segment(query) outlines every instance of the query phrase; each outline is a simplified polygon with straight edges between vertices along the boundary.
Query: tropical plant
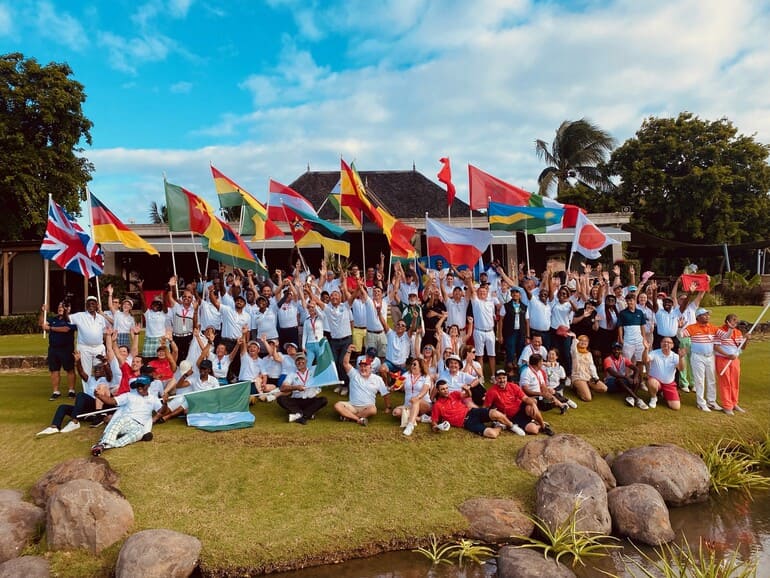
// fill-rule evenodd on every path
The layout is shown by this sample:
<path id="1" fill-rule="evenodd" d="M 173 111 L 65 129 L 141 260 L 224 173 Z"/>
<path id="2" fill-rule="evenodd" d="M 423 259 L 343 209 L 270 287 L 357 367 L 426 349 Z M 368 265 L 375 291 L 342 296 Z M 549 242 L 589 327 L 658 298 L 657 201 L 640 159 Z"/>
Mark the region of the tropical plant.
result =
<path id="1" fill-rule="evenodd" d="M 557 197 L 572 187 L 571 179 L 597 190 L 604 191 L 611 188 L 612 184 L 602 166 L 617 142 L 608 133 L 584 118 L 576 121 L 564 121 L 557 130 L 554 139 L 550 145 L 542 140 L 536 140 L 535 150 L 539 159 L 545 162 L 547 166 L 538 177 L 539 193 L 545 197 L 555 184 Z"/>
<path id="2" fill-rule="evenodd" d="M 419 548 L 412 551 L 421 554 L 431 560 L 432 565 L 443 564 L 452 564 L 454 559 L 462 567 L 467 560 L 480 565 L 485 564 L 487 559 L 495 556 L 495 551 L 491 548 L 471 539 L 461 539 L 454 543 L 447 543 L 439 544 L 438 539 L 432 533 L 428 548 Z"/>
<path id="3" fill-rule="evenodd" d="M 513 536 L 523 542 L 518 548 L 529 548 L 542 550 L 544 557 L 548 558 L 549 554 L 553 554 L 557 564 L 564 555 L 572 558 L 572 567 L 579 563 L 585 567 L 585 559 L 603 557 L 609 554 L 608 550 L 620 548 L 620 546 L 606 543 L 610 541 L 617 541 L 617 538 L 594 531 L 586 531 L 578 529 L 580 507 L 583 500 L 579 497 L 575 502 L 572 512 L 564 521 L 552 530 L 548 523 L 536 516 L 530 518 L 544 539 L 541 540 L 531 536 Z"/>
<path id="4" fill-rule="evenodd" d="M 432 533 L 428 547 L 415 549 L 413 552 L 420 553 L 429 559 L 433 565 L 442 564 L 452 564 L 452 557 L 451 553 L 455 546 L 454 544 L 448 543 L 440 544 L 438 538 Z"/>
<path id="5" fill-rule="evenodd" d="M 152 201 L 150 205 L 149 216 L 152 224 L 163 224 L 168 223 L 168 217 L 167 206 L 164 204 L 159 204 L 154 201 Z"/>
<path id="6" fill-rule="evenodd" d="M 737 547 L 726 557 L 720 553 L 706 542 L 699 540 L 698 552 L 694 552 L 687 541 L 683 539 L 683 545 L 671 544 L 665 544 L 655 549 L 655 555 L 650 555 L 642 551 L 634 544 L 635 548 L 641 557 L 640 561 L 626 555 L 622 555 L 626 571 L 633 576 L 643 576 L 649 578 L 679 578 L 683 577 L 706 578 L 748 578 L 756 576 L 757 560 L 740 560 L 739 551 Z"/>
<path id="7" fill-rule="evenodd" d="M 749 493 L 753 489 L 763 489 L 770 488 L 770 479 L 762 474 L 759 470 L 760 462 L 741 450 L 741 443 L 721 438 L 716 443 L 706 448 L 698 447 L 698 452 L 704 461 L 710 473 L 711 490 L 717 495 L 732 489 L 737 489 Z"/>
<path id="8" fill-rule="evenodd" d="M 770 430 L 767 430 L 760 440 L 752 440 L 741 443 L 741 451 L 751 459 L 757 462 L 761 468 L 766 468 L 770 467 Z"/>

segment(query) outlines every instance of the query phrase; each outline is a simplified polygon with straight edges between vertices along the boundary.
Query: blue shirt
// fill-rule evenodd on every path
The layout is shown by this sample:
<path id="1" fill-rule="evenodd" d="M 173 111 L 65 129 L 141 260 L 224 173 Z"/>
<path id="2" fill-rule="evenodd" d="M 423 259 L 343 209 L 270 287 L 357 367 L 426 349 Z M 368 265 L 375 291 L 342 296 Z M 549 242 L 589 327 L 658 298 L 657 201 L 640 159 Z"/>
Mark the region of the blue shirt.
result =
<path id="1" fill-rule="evenodd" d="M 69 332 L 61 332 L 49 331 L 49 346 L 52 348 L 74 350 L 74 344 L 76 325 L 69 323 L 65 318 L 56 316 L 54 317 L 49 317 L 47 321 L 51 329 L 62 327 L 69 327 Z"/>

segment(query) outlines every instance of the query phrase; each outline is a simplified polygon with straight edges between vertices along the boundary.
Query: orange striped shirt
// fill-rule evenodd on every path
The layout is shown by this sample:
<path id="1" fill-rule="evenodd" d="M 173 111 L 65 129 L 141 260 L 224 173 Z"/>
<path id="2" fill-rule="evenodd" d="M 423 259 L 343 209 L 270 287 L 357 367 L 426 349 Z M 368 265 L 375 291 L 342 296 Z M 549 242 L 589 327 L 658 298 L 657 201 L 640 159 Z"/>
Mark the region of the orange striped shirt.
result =
<path id="1" fill-rule="evenodd" d="M 682 333 L 683 336 L 689 336 L 691 339 L 691 352 L 700 354 L 708 355 L 713 353 L 713 346 L 716 339 L 717 327 L 709 323 L 704 324 L 696 323 L 686 327 Z"/>

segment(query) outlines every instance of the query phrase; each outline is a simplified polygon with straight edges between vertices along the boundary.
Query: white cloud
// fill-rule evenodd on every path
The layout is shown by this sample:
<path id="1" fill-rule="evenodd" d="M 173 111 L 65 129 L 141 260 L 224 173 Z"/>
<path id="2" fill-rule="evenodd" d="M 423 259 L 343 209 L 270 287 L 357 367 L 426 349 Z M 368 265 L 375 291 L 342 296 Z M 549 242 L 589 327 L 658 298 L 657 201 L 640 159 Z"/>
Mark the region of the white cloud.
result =
<path id="1" fill-rule="evenodd" d="M 187 94 L 191 92 L 193 85 L 191 82 L 184 81 L 180 81 L 173 84 L 169 87 L 170 92 L 176 94 Z"/>
<path id="2" fill-rule="evenodd" d="M 89 39 L 80 22 L 73 16 L 65 12 L 58 12 L 51 2 L 41 1 L 37 5 L 35 22 L 38 34 L 59 44 L 66 46 L 75 51 L 83 51 L 89 44 Z"/>
<path id="3" fill-rule="evenodd" d="M 136 73 L 137 65 L 148 62 L 155 62 L 165 60 L 173 46 L 173 42 L 168 38 L 162 35 L 152 36 L 139 36 L 131 38 L 125 38 L 109 32 L 101 32 L 98 37 L 99 45 L 107 48 L 109 62 L 113 68 L 132 74 Z"/>

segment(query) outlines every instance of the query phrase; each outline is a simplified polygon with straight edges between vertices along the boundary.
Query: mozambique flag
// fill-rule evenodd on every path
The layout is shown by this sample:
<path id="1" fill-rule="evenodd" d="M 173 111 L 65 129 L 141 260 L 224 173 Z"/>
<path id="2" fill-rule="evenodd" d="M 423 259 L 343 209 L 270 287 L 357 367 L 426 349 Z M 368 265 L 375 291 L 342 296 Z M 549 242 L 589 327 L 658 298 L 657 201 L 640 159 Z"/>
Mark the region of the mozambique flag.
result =
<path id="1" fill-rule="evenodd" d="M 207 249 L 211 258 L 221 263 L 246 270 L 253 269 L 258 275 L 267 276 L 268 272 L 265 266 L 254 254 L 245 242 L 232 228 L 228 223 L 213 216 L 222 232 L 222 238 L 206 238 L 202 240 L 203 247 Z"/>
<path id="2" fill-rule="evenodd" d="M 253 196 L 234 181 L 222 173 L 212 165 L 211 169 L 221 208 L 241 206 L 244 212 L 241 233 L 252 236 L 252 241 L 256 241 L 279 236 L 283 236 L 283 232 L 272 222 L 268 220 L 266 207 Z"/>
<path id="3" fill-rule="evenodd" d="M 417 254 L 411 242 L 416 230 L 400 221 L 383 207 L 377 205 L 369 199 L 365 192 L 365 188 L 354 166 L 349 166 L 341 159 L 341 203 L 343 207 L 347 206 L 356 211 L 362 211 L 369 219 L 380 227 L 388 239 L 392 254 L 399 257 L 413 257 Z"/>
<path id="4" fill-rule="evenodd" d="M 153 255 L 159 255 L 159 252 L 150 244 L 129 228 L 119 219 L 99 200 L 92 194 L 90 194 L 93 228 L 93 238 L 96 243 L 114 242 L 118 242 L 129 248 L 142 250 Z"/>
<path id="5" fill-rule="evenodd" d="M 344 229 L 313 214 L 308 213 L 296 207 L 286 211 L 289 216 L 291 231 L 297 247 L 320 245 L 330 252 L 348 257 L 350 253 L 350 244 L 342 239 L 345 233 Z"/>
<path id="6" fill-rule="evenodd" d="M 489 202 L 488 210 L 489 226 L 491 230 L 518 231 L 525 230 L 529 233 L 543 233 L 549 230 L 560 229 L 565 211 L 561 209 L 546 207 L 513 206 L 495 202 Z"/>
<path id="7" fill-rule="evenodd" d="M 184 395 L 188 405 L 187 424 L 207 431 L 218 431 L 252 427 L 255 421 L 255 416 L 249 411 L 250 383 L 246 381 Z"/>
<path id="8" fill-rule="evenodd" d="M 352 224 L 355 229 L 362 229 L 362 212 L 345 205 L 341 205 L 341 181 L 338 181 L 334 188 L 332 190 L 329 195 L 329 201 L 338 213 L 345 216 L 346 219 Z"/>

